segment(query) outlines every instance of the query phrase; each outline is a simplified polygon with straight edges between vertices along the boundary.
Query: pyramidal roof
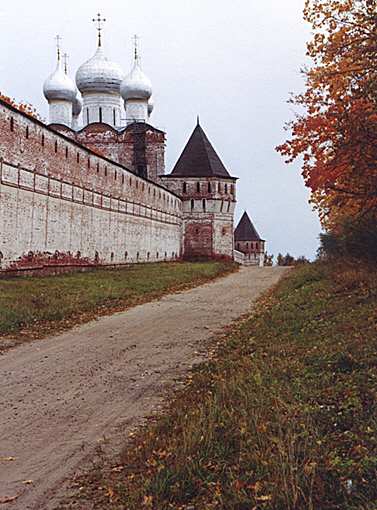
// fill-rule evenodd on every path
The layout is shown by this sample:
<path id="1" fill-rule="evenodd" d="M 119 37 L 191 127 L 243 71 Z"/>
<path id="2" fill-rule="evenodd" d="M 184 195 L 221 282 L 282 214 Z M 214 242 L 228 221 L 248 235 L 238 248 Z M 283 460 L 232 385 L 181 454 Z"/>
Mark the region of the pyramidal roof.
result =
<path id="1" fill-rule="evenodd" d="M 260 237 L 248 215 L 246 211 L 245 211 L 242 217 L 239 222 L 234 234 L 235 238 L 235 241 L 263 241 Z"/>
<path id="2" fill-rule="evenodd" d="M 198 122 L 189 140 L 173 170 L 170 175 L 176 177 L 215 177 L 232 178 L 226 169 L 206 135 Z"/>

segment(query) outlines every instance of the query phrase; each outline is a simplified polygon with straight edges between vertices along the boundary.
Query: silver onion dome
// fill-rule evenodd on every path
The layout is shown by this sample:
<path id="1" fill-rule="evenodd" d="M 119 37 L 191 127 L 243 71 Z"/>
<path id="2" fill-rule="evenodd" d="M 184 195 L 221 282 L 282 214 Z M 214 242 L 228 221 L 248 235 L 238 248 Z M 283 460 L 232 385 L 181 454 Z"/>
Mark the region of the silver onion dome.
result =
<path id="1" fill-rule="evenodd" d="M 62 100 L 73 101 L 76 95 L 76 88 L 74 83 L 72 79 L 64 72 L 60 59 L 59 59 L 55 70 L 46 80 L 43 87 L 43 91 L 45 96 L 48 101 L 53 100 Z"/>
<path id="2" fill-rule="evenodd" d="M 73 105 L 73 111 L 72 109 L 73 116 L 78 117 L 80 114 L 82 110 L 83 104 L 81 97 L 78 95 L 78 91 L 76 91 L 76 97 L 74 98 Z"/>
<path id="3" fill-rule="evenodd" d="M 144 73 L 141 68 L 138 60 L 136 58 L 134 66 L 132 70 L 128 76 L 124 79 L 121 85 L 121 94 L 124 100 L 126 101 L 130 99 L 140 99 L 149 100 L 152 95 L 152 85 L 149 79 Z"/>
<path id="4" fill-rule="evenodd" d="M 120 93 L 120 85 L 124 76 L 124 73 L 119 65 L 107 59 L 100 45 L 93 57 L 80 66 L 76 74 L 76 84 L 81 93 L 91 92 L 108 93 Z"/>

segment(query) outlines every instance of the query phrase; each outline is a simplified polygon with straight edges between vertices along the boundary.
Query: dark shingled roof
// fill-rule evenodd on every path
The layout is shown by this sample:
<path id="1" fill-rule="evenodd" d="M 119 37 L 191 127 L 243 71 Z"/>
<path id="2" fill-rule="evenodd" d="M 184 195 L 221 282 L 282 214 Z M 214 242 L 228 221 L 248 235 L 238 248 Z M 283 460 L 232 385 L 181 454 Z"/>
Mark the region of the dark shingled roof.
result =
<path id="1" fill-rule="evenodd" d="M 250 219 L 246 211 L 244 213 L 235 231 L 234 238 L 235 236 L 235 241 L 264 241 L 260 237 Z"/>
<path id="2" fill-rule="evenodd" d="M 198 123 L 171 174 L 172 177 L 215 177 L 232 178 L 226 169 L 201 127 Z"/>

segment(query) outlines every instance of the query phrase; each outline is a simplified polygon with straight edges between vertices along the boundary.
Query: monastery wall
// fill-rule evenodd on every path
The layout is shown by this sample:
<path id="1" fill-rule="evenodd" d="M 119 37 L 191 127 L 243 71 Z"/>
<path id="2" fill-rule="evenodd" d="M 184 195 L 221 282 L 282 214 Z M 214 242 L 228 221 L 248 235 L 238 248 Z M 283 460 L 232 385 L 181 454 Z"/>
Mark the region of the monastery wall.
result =
<path id="1" fill-rule="evenodd" d="M 83 264 L 141 262 L 160 260 L 170 260 L 180 256 L 182 252 L 182 202 L 175 194 L 152 182 L 137 176 L 123 167 L 91 151 L 4 103 L 0 103 L 0 269 L 30 267 L 42 258 L 53 263 L 71 263 L 79 261 Z"/>

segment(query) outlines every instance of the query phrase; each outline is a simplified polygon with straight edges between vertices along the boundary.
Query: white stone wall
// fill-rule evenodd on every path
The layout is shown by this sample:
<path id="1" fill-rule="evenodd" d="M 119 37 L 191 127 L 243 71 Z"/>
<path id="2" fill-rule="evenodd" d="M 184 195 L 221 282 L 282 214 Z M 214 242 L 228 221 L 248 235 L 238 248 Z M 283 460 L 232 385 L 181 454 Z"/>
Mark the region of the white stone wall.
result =
<path id="1" fill-rule="evenodd" d="M 49 101 L 49 124 L 61 124 L 66 126 L 71 127 L 72 123 L 72 103 L 69 101 L 59 100 Z"/>
<path id="2" fill-rule="evenodd" d="M 120 95 L 107 93 L 97 94 L 85 93 L 83 96 L 83 109 L 82 111 L 83 127 L 91 123 L 100 122 L 108 124 L 114 127 L 118 127 L 122 125 L 121 112 L 121 100 Z"/>

